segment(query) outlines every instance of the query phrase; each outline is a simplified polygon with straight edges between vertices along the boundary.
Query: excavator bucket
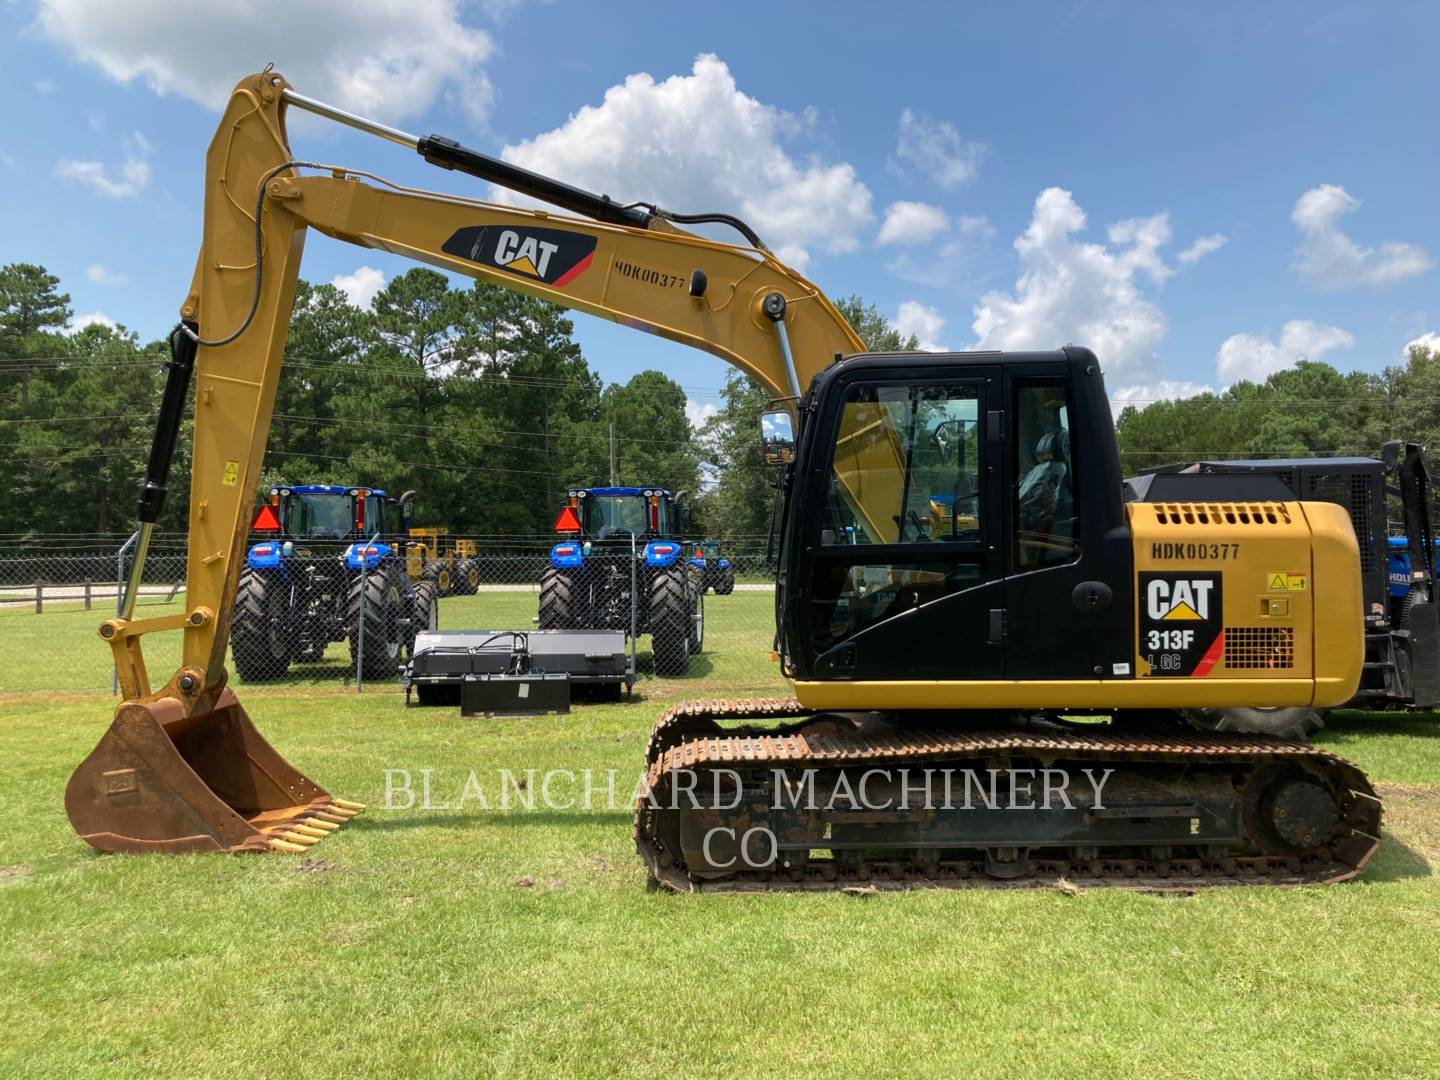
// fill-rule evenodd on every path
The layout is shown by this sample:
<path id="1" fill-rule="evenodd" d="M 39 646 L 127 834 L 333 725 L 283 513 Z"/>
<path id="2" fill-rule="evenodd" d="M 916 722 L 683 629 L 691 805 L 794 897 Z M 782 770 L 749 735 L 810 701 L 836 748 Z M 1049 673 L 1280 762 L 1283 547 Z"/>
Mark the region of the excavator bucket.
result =
<path id="1" fill-rule="evenodd" d="M 122 705 L 107 733 L 70 779 L 66 792 L 66 811 L 77 832 L 96 849 L 114 852 L 304 851 L 364 809 L 364 805 L 334 798 L 288 763 L 262 737 L 232 692 L 223 690 L 211 712 L 186 717 L 181 702 L 171 699 Z"/>

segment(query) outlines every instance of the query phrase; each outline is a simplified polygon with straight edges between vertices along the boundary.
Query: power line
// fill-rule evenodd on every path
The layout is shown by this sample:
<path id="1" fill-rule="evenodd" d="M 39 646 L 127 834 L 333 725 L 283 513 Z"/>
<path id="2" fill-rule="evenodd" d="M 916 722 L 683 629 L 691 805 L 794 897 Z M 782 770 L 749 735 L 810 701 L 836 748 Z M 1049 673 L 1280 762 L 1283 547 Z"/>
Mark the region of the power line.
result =
<path id="1" fill-rule="evenodd" d="M 342 370 L 366 377 L 375 376 L 390 379 L 475 382 L 526 389 L 544 386 L 585 388 L 597 383 L 600 391 L 609 386 L 624 387 L 625 383 L 604 380 L 597 372 L 593 380 L 579 377 L 550 377 L 534 375 L 516 375 L 506 371 L 480 371 L 463 375 L 416 369 L 414 365 L 400 365 L 363 359 L 321 360 L 286 356 L 282 361 L 283 368 L 294 370 Z M 103 364 L 114 367 L 158 367 L 164 363 L 165 357 L 155 355 L 119 358 L 88 356 L 16 358 L 5 362 L 24 366 L 32 370 L 54 369 L 73 363 Z M 676 384 L 681 390 L 701 396 L 722 396 L 725 388 Z M 630 392 L 660 397 L 662 392 L 638 388 Z"/>

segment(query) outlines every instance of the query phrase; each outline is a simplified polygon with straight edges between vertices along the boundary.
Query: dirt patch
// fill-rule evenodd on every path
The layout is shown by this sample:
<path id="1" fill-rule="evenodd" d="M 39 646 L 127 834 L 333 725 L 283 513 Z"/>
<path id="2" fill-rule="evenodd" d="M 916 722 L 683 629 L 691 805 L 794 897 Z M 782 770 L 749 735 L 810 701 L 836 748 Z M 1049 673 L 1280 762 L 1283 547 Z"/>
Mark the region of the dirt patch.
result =
<path id="1" fill-rule="evenodd" d="M 306 859 L 299 862 L 296 867 L 298 872 L 306 874 L 321 874 L 331 872 L 339 869 L 337 865 L 329 862 L 324 859 L 318 858 L 314 859 Z"/>
<path id="2" fill-rule="evenodd" d="M 29 866 L 17 865 L 0 866 L 0 885 L 29 876 L 33 872 Z"/>
<path id="3" fill-rule="evenodd" d="M 1382 800 L 1384 828 L 1434 867 L 1440 865 L 1440 788 L 1403 785 L 1383 784 L 1376 787 Z"/>

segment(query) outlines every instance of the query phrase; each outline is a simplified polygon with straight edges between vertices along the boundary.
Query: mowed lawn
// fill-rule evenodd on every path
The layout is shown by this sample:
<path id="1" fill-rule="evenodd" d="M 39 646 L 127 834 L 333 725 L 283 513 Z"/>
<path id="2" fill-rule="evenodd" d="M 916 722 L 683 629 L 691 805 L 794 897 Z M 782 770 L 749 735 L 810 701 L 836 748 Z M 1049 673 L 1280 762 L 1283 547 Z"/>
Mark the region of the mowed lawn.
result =
<path id="1" fill-rule="evenodd" d="M 408 709 L 388 687 L 358 697 L 341 691 L 341 675 L 316 673 L 288 688 L 238 688 L 260 729 L 294 762 L 340 796 L 368 802 L 372 809 L 302 856 L 115 857 L 92 853 L 71 831 L 61 808 L 65 780 L 109 722 L 108 669 L 92 613 L 0 616 L 0 1074 L 335 1075 L 381 1074 L 836 1075 L 1432 1076 L 1440 1072 L 1440 723 L 1431 716 L 1346 715 L 1333 719 L 1321 741 L 1364 766 L 1387 797 L 1387 832 L 1381 853 L 1358 883 L 1296 890 L 1218 889 L 1187 896 L 1058 891 L 684 897 L 648 892 L 630 837 L 629 802 L 650 721 L 675 696 L 774 691 L 780 685 L 762 651 L 768 643 L 769 595 L 711 599 L 710 649 L 691 681 L 645 685 L 632 703 L 581 706 L 568 717 L 464 720 L 452 710 Z M 500 770 L 515 773 L 592 769 L 593 809 L 500 808 Z M 534 604 L 524 593 L 446 600 L 445 625 L 526 625 Z M 384 809 L 387 769 L 407 772 L 417 797 L 429 768 L 433 808 Z M 490 805 L 457 804 L 472 769 Z M 605 780 L 615 770 L 616 809 L 606 809 Z M 580 792 L 578 783 L 551 788 L 558 801 Z M 50 682 L 61 691 L 52 700 L 32 691 Z"/>

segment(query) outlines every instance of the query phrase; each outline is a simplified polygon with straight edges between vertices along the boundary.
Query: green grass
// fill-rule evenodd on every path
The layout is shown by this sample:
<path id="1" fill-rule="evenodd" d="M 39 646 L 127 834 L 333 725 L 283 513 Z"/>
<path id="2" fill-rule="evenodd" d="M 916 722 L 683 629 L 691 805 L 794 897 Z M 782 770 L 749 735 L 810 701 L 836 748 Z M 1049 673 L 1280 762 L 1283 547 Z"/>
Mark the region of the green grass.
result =
<path id="1" fill-rule="evenodd" d="M 463 720 L 451 710 L 405 709 L 393 693 L 349 695 L 322 680 L 281 690 L 240 690 L 258 726 L 289 758 L 340 796 L 370 802 L 371 810 L 303 856 L 118 857 L 95 854 L 74 837 L 62 810 L 63 783 L 109 721 L 109 696 L 0 694 L 0 1074 L 159 1074 L 179 1076 L 358 1074 L 882 1075 L 1427 1076 L 1440 1071 L 1440 723 L 1433 717 L 1351 714 L 1333 719 L 1322 740 L 1366 769 L 1387 795 L 1387 834 L 1380 854 L 1358 883 L 1296 890 L 1220 889 L 1185 897 L 1083 892 L 681 897 L 646 892 L 626 808 L 527 812 L 498 809 L 498 770 L 615 769 L 620 804 L 637 778 L 645 731 L 677 684 L 642 684 L 643 700 L 544 718 Z M 741 654 L 758 640 L 739 594 L 711 602 L 711 671 L 693 687 L 712 694 L 718 679 L 773 688 L 773 666 Z M 435 800 L 454 803 L 473 769 L 493 807 L 384 810 L 385 769 L 428 769 Z M 68 625 L 62 612 L 23 620 L 0 614 L 0 662 L 8 678 L 36 625 Z M 51 652 L 48 671 L 62 682 L 99 652 L 92 613 L 63 663 Z M 487 604 L 486 594 L 447 605 Z"/>
<path id="2" fill-rule="evenodd" d="M 105 691 L 111 687 L 112 670 L 109 649 L 96 634 L 98 626 L 113 615 L 113 605 L 99 603 L 89 612 L 77 601 L 58 601 L 37 615 L 32 606 L 0 606 L 0 694 L 36 691 Z M 774 597 L 770 592 L 738 592 L 726 597 L 706 595 L 706 651 L 694 659 L 688 678 L 666 685 L 671 694 L 679 685 L 722 684 L 728 693 L 785 691 L 776 665 L 765 658 L 774 637 Z M 441 629 L 532 629 L 537 608 L 537 595 L 531 591 L 493 592 L 441 598 L 439 620 Z M 301 687 L 309 691 L 353 691 L 353 672 L 346 643 L 330 644 L 322 663 L 294 666 L 279 689 Z M 143 648 L 153 683 L 162 684 L 180 663 L 179 634 L 170 632 L 146 636 Z M 167 605 L 158 597 L 144 597 L 136 610 L 139 618 L 157 617 L 183 610 L 183 597 Z M 637 663 L 642 676 L 650 675 L 649 637 L 639 638 Z M 399 691 L 398 683 L 371 683 L 366 691 Z M 270 692 L 278 687 L 268 684 L 248 692 Z"/>

